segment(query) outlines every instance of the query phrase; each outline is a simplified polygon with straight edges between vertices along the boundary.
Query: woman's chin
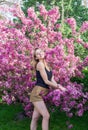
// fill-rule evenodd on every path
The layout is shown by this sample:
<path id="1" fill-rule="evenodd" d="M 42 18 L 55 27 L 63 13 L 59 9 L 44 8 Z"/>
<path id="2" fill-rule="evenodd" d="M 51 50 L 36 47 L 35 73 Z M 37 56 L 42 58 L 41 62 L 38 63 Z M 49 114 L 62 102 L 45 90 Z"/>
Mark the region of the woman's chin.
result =
<path id="1" fill-rule="evenodd" d="M 42 56 L 41 59 L 44 59 L 45 57 L 46 56 Z"/>

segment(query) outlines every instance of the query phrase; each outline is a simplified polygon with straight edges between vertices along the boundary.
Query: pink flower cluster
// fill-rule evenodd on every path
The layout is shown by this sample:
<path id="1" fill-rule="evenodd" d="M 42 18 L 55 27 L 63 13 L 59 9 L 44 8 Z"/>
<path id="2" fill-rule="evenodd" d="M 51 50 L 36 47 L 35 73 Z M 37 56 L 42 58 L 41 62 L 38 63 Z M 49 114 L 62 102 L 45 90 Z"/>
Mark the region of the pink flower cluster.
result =
<path id="1" fill-rule="evenodd" d="M 44 19 L 46 22 L 48 15 L 48 11 L 46 10 L 44 5 L 40 5 L 39 8 L 40 14 Z"/>
<path id="2" fill-rule="evenodd" d="M 55 80 L 67 88 L 67 92 L 63 92 L 58 89 L 59 90 L 50 90 L 49 94 L 48 95 L 44 97 L 44 100 L 52 105 L 59 106 L 60 106 L 61 110 L 65 111 L 70 118 L 73 115 L 71 110 L 75 109 L 77 114 L 81 116 L 85 110 L 86 110 L 85 105 L 88 99 L 88 93 L 84 93 L 83 90 L 83 86 L 80 84 L 75 83 L 71 83 L 70 78 L 75 75 L 83 76 L 81 75 L 82 67 L 88 65 L 88 60 L 87 56 L 83 62 L 80 61 L 80 58 L 75 56 L 74 53 L 74 35 L 70 38 L 63 38 L 63 36 L 61 32 L 56 29 L 55 31 L 56 26 L 55 24 L 60 17 L 60 14 L 58 9 L 59 8 L 55 7 L 49 11 L 48 12 L 42 4 L 39 8 L 40 8 L 40 15 L 44 18 L 44 22 L 39 18 L 33 8 L 29 8 L 27 12 L 28 12 L 27 18 L 19 7 L 14 8 L 14 14 L 19 17 L 22 23 L 20 24 L 15 23 L 11 23 L 10 20 L 7 24 L 5 21 L 0 21 L 0 86 L 3 90 L 3 101 L 6 101 L 9 105 L 10 103 L 18 101 L 22 103 L 27 114 L 28 115 L 30 116 L 33 108 L 31 102 L 30 104 L 29 96 L 31 91 L 34 86 L 36 81 L 35 76 L 32 65 L 32 58 L 33 49 L 36 47 L 40 47 L 46 50 L 46 60 L 50 63 L 52 68 L 53 74 L 55 76 Z M 74 33 L 76 29 L 76 24 L 75 20 L 72 18 L 67 20 L 68 23 L 72 29 Z"/>
<path id="3" fill-rule="evenodd" d="M 80 32 L 82 33 L 86 32 L 88 29 L 88 21 L 84 21 L 86 22 L 83 22 L 82 27 L 81 25 Z"/>
<path id="4" fill-rule="evenodd" d="M 59 7 L 58 9 L 58 7 L 54 7 L 54 8 L 48 11 L 48 16 L 50 21 L 54 24 L 55 24 L 60 17 Z"/>
<path id="5" fill-rule="evenodd" d="M 77 37 L 76 42 L 80 44 L 85 48 L 88 49 L 88 43 L 83 41 L 83 39 L 79 38 L 78 39 Z"/>
<path id="6" fill-rule="evenodd" d="M 67 18 L 65 21 L 68 23 L 72 30 L 72 33 L 73 35 L 76 34 L 76 20 L 73 18 Z"/>

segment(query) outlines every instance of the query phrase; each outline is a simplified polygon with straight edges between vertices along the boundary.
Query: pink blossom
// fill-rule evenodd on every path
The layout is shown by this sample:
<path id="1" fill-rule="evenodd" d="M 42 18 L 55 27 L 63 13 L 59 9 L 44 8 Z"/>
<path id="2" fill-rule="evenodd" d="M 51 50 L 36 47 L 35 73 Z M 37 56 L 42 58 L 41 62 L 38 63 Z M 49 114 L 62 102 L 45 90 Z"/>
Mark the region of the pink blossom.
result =
<path id="1" fill-rule="evenodd" d="M 68 23 L 72 30 L 73 35 L 76 34 L 76 22 L 74 18 L 67 18 L 66 21 Z"/>
<path id="2" fill-rule="evenodd" d="M 83 33 L 88 30 L 88 21 L 87 21 L 83 22 L 83 23 L 80 29 L 80 32 Z"/>
<path id="3" fill-rule="evenodd" d="M 88 57 L 87 57 L 82 61 L 81 62 L 80 58 L 74 55 L 74 50 L 75 48 L 74 43 L 75 41 L 83 45 L 83 47 L 87 47 L 87 43 L 86 43 L 80 38 L 74 38 L 74 34 L 76 33 L 76 23 L 75 19 L 71 18 L 68 18 L 67 21 L 70 26 L 72 30 L 72 34 L 71 38 L 64 38 L 63 32 L 62 34 L 60 30 L 58 32 L 59 25 L 57 24 L 60 17 L 60 14 L 57 6 L 53 8 L 48 11 L 46 10 L 44 5 L 40 5 L 40 11 L 37 13 L 45 19 L 41 20 L 39 16 L 38 18 L 34 8 L 29 8 L 27 12 L 28 12 L 28 16 L 26 17 L 21 9 L 22 8 L 15 8 L 13 12 L 21 20 L 21 23 L 14 23 L 10 21 L 1 21 L 0 19 L 0 88 L 3 88 L 3 95 L 2 99 L 9 104 L 18 101 L 22 103 L 25 111 L 28 116 L 31 116 L 33 109 L 33 107 L 31 103 L 30 104 L 29 96 L 32 90 L 35 85 L 36 81 L 35 73 L 33 69 L 32 61 L 33 57 L 33 51 L 35 47 L 43 48 L 46 52 L 46 61 L 50 64 L 52 68 L 52 72 L 57 82 L 67 89 L 67 90 L 68 91 L 64 92 L 59 89 L 55 90 L 51 89 L 47 95 L 43 97 L 46 102 L 48 102 L 48 105 L 60 106 L 61 110 L 65 111 L 68 115 L 70 117 L 74 114 L 72 110 L 75 108 L 77 114 L 80 116 L 82 115 L 84 110 L 87 110 L 85 98 L 86 98 L 86 101 L 88 97 L 88 93 L 83 92 L 83 85 L 81 84 L 75 83 L 77 82 L 72 83 L 70 79 L 74 75 L 78 76 L 83 77 L 82 71 L 83 67 L 88 66 Z M 80 103 L 76 101 L 78 101 L 79 99 Z"/>
<path id="4" fill-rule="evenodd" d="M 68 127 L 68 129 L 72 129 L 73 127 L 73 125 L 71 123 Z"/>
<path id="5" fill-rule="evenodd" d="M 55 28 L 57 29 L 61 27 L 61 25 L 60 24 L 56 24 Z"/>
<path id="6" fill-rule="evenodd" d="M 88 49 L 88 43 L 86 43 L 82 46 L 84 46 L 84 48 Z"/>
<path id="7" fill-rule="evenodd" d="M 78 110 L 77 114 L 79 117 L 83 115 L 84 110 L 83 109 L 79 109 L 81 110 Z"/>
<path id="8" fill-rule="evenodd" d="M 39 7 L 41 17 L 42 15 L 45 21 L 47 20 L 47 15 L 48 17 L 47 13 L 48 13 L 46 9 L 45 10 L 45 6 L 41 4 Z"/>
<path id="9" fill-rule="evenodd" d="M 50 19 L 52 23 L 56 23 L 56 22 L 60 17 L 59 8 L 58 7 L 54 7 L 54 8 L 48 11 L 48 16 Z"/>
<path id="10" fill-rule="evenodd" d="M 36 19 L 37 17 L 36 13 L 35 12 L 33 7 L 29 7 L 31 8 L 28 8 L 27 13 L 28 13 L 28 17 L 31 18 Z"/>

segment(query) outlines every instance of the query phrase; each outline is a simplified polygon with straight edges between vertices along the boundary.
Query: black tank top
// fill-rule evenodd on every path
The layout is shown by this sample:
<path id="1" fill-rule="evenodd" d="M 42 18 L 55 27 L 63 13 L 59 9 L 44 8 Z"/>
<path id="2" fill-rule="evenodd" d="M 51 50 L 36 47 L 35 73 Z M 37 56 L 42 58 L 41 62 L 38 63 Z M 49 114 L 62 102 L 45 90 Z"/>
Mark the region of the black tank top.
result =
<path id="1" fill-rule="evenodd" d="M 49 85 L 46 84 L 43 79 L 42 76 L 41 76 L 39 71 L 37 69 L 36 71 L 36 78 L 37 80 L 35 85 L 37 85 L 45 88 L 49 88 Z M 49 72 L 46 68 L 45 66 L 45 68 L 47 75 L 49 81 L 51 81 L 52 75 L 52 71 L 50 70 Z"/>

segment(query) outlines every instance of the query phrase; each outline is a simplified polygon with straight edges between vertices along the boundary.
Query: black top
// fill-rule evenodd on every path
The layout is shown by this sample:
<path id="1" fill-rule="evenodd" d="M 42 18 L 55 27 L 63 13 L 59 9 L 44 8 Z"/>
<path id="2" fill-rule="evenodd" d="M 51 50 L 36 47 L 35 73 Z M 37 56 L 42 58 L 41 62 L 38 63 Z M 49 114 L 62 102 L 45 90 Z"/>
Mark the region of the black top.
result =
<path id="1" fill-rule="evenodd" d="M 35 85 L 37 85 L 45 88 L 49 88 L 49 85 L 46 84 L 43 79 L 42 76 L 41 76 L 39 71 L 37 69 L 36 71 L 36 76 L 37 80 Z M 47 75 L 49 81 L 51 81 L 52 75 L 52 71 L 51 70 L 49 71 L 45 68 Z"/>

